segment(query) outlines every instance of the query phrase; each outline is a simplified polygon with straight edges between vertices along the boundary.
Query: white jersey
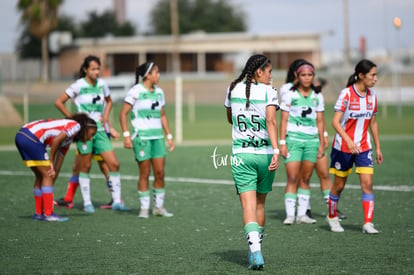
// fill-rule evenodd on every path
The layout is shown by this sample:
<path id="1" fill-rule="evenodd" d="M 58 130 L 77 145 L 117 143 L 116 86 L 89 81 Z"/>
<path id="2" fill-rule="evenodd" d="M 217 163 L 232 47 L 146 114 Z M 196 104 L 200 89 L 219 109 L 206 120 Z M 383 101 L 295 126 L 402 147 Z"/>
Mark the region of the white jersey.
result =
<path id="1" fill-rule="evenodd" d="M 281 102 L 283 101 L 283 97 L 285 93 L 292 91 L 290 90 L 293 86 L 293 83 L 291 82 L 290 82 L 283 84 L 280 88 L 279 93 L 280 91 L 280 97 L 279 97 Z"/>
<path id="2" fill-rule="evenodd" d="M 89 117 L 95 120 L 98 127 L 98 131 L 104 130 L 101 121 L 102 114 L 104 110 L 105 104 L 105 98 L 111 95 L 108 86 L 104 80 L 100 78 L 98 78 L 95 86 L 93 86 L 86 81 L 85 78 L 80 78 L 69 87 L 65 91 L 68 96 L 72 99 L 76 106 L 78 112 L 87 113 Z"/>
<path id="3" fill-rule="evenodd" d="M 290 90 L 290 91 L 283 94 L 281 108 L 284 111 L 289 112 L 289 117 L 287 127 L 287 134 L 290 138 L 302 141 L 305 140 L 319 140 L 317 124 L 316 120 L 317 116 L 317 112 L 324 112 L 324 99 L 321 93 L 316 93 L 312 90 L 309 96 L 305 97 L 301 95 L 299 91 L 295 90 L 295 91 Z"/>
<path id="4" fill-rule="evenodd" d="M 233 149 L 233 154 L 242 153 L 265 154 L 273 154 L 273 149 L 269 137 L 266 124 L 266 107 L 273 105 L 277 110 L 279 107 L 277 91 L 269 85 L 261 84 L 251 84 L 250 97 L 250 105 L 248 109 L 246 109 L 246 84 L 239 82 L 231 92 L 231 99 L 228 98 L 229 90 L 228 88 L 224 106 L 232 109 L 232 119 L 233 125 L 232 129 Z"/>
<path id="5" fill-rule="evenodd" d="M 132 138 L 135 138 L 139 134 L 139 138 L 146 140 L 163 138 L 161 118 L 161 111 L 165 103 L 164 93 L 162 89 L 157 86 L 154 86 L 154 91 L 150 92 L 141 84 L 135 84 L 128 92 L 124 101 L 132 106 L 131 119 L 131 123 L 133 127 L 133 133 Z"/>

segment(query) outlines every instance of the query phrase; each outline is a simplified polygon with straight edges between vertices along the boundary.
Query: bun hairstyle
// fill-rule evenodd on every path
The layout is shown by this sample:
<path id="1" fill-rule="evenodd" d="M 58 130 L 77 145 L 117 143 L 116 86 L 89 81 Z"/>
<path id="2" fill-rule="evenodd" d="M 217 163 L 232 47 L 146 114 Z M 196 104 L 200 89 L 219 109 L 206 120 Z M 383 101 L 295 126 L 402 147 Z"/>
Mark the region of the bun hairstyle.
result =
<path id="1" fill-rule="evenodd" d="M 147 61 L 136 68 L 136 70 L 135 74 L 136 80 L 135 84 L 137 84 L 139 83 L 139 79 L 140 75 L 145 81 L 146 76 L 150 73 L 153 68 L 155 64 L 155 63 L 151 61 Z"/>
<path id="2" fill-rule="evenodd" d="M 97 125 L 95 120 L 91 119 L 87 114 L 83 113 L 77 113 L 73 115 L 72 116 L 70 119 L 74 120 L 80 124 L 81 128 L 80 132 L 72 139 L 76 142 L 77 141 L 82 141 L 86 139 L 88 129 L 92 128 L 97 129 Z"/>
<path id="3" fill-rule="evenodd" d="M 230 100 L 231 96 L 231 91 L 233 90 L 237 83 L 241 82 L 245 77 L 246 79 L 246 96 L 247 100 L 246 104 L 246 108 L 248 108 L 250 104 L 250 91 L 252 80 L 253 77 L 257 69 L 265 70 L 263 69 L 270 64 L 271 64 L 270 60 L 265 56 L 260 54 L 257 54 L 252 56 L 248 59 L 242 72 L 237 79 L 236 79 L 230 84 L 228 97 Z"/>
<path id="4" fill-rule="evenodd" d="M 84 60 L 81 66 L 78 74 L 78 78 L 82 78 L 86 76 L 85 72 L 84 70 L 89 68 L 90 63 L 93 61 L 95 61 L 100 67 L 101 63 L 99 57 L 92 55 L 88 55 Z"/>
<path id="5" fill-rule="evenodd" d="M 373 67 L 377 67 L 377 65 L 371 61 L 366 59 L 361 59 L 363 60 L 359 61 L 355 67 L 355 70 L 353 74 L 348 78 L 348 83 L 347 81 L 346 87 L 348 87 L 356 83 L 359 79 L 359 75 L 360 73 L 364 75 L 368 73 Z"/>

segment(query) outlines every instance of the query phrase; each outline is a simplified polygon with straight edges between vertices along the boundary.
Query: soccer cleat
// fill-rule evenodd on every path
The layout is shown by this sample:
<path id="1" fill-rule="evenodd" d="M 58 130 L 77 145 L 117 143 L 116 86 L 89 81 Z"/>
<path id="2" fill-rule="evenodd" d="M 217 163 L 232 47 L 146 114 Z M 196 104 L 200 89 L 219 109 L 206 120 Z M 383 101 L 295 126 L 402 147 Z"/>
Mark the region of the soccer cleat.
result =
<path id="1" fill-rule="evenodd" d="M 112 210 L 119 211 L 127 211 L 131 210 L 122 203 L 115 203 L 117 204 L 112 204 Z"/>
<path id="2" fill-rule="evenodd" d="M 152 213 L 154 216 L 171 217 L 173 216 L 173 213 L 169 213 L 165 208 L 154 208 L 152 212 Z"/>
<path id="3" fill-rule="evenodd" d="M 51 215 L 47 216 L 44 217 L 44 220 L 48 222 L 66 222 L 70 219 L 67 217 L 62 217 L 56 214 L 52 213 Z"/>
<path id="4" fill-rule="evenodd" d="M 145 219 L 149 218 L 149 209 L 140 209 L 140 211 L 138 217 L 141 218 L 145 218 Z"/>
<path id="5" fill-rule="evenodd" d="M 88 213 L 94 213 L 95 211 L 94 206 L 91 204 L 87 205 L 84 206 L 84 211 Z"/>
<path id="6" fill-rule="evenodd" d="M 313 219 L 312 212 L 311 214 L 311 209 L 307 209 L 306 214 L 309 218 Z"/>
<path id="7" fill-rule="evenodd" d="M 296 223 L 299 224 L 303 223 L 306 224 L 315 224 L 316 222 L 316 220 L 309 217 L 306 214 L 301 216 L 296 217 Z"/>
<path id="8" fill-rule="evenodd" d="M 33 220 L 36 221 L 43 221 L 45 218 L 43 214 L 37 214 L 35 213 L 32 217 Z"/>
<path id="9" fill-rule="evenodd" d="M 249 248 L 248 257 L 248 263 L 250 267 L 253 263 L 253 255 L 250 250 Z"/>
<path id="10" fill-rule="evenodd" d="M 264 260 L 261 251 L 257 251 L 253 253 L 252 254 L 252 261 L 250 265 L 249 263 L 249 269 L 256 270 L 258 270 L 263 269 L 264 265 Z"/>
<path id="11" fill-rule="evenodd" d="M 283 222 L 284 225 L 292 225 L 295 221 L 295 217 L 293 216 L 287 216 Z"/>
<path id="12" fill-rule="evenodd" d="M 341 220 L 345 219 L 348 217 L 346 215 L 337 209 L 336 211 L 337 213 L 338 218 Z"/>
<path id="13" fill-rule="evenodd" d="M 363 225 L 362 230 L 363 233 L 372 234 L 378 234 L 379 232 L 379 231 L 375 229 L 373 224 L 371 223 L 367 223 Z"/>
<path id="14" fill-rule="evenodd" d="M 60 198 L 59 200 L 55 201 L 53 201 L 53 204 L 56 206 L 60 206 L 65 207 L 69 209 L 72 209 L 74 204 L 72 203 L 74 202 L 68 202 L 63 199 L 65 198 Z"/>
<path id="15" fill-rule="evenodd" d="M 341 233 L 339 232 L 344 232 L 344 230 L 342 226 L 340 224 L 339 219 L 338 217 L 330 218 L 327 215 L 326 220 L 328 223 L 332 232 L 336 232 Z"/>

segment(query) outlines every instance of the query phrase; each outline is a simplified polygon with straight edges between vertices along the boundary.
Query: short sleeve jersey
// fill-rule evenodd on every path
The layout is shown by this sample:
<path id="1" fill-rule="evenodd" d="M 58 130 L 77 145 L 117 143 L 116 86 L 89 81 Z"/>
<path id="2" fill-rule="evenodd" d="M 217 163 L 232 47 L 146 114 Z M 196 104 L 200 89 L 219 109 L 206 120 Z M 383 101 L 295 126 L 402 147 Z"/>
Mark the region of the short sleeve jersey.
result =
<path id="1" fill-rule="evenodd" d="M 246 87 L 245 83 L 238 83 L 231 92 L 231 99 L 228 98 L 229 90 L 228 88 L 224 106 L 232 109 L 232 126 L 233 154 L 241 153 L 264 154 L 273 154 L 273 149 L 269 137 L 266 124 L 266 107 L 273 105 L 277 110 L 279 107 L 277 91 L 269 85 L 261 84 L 251 84 L 250 97 L 250 106 L 246 110 Z"/>
<path id="2" fill-rule="evenodd" d="M 290 88 L 291 89 L 293 85 L 293 83 L 289 82 L 287 83 L 286 83 L 281 86 L 279 92 L 280 90 L 280 99 L 282 102 L 284 94 L 289 93 L 287 92 L 291 92 Z"/>
<path id="3" fill-rule="evenodd" d="M 73 120 L 69 119 L 63 119 L 53 120 L 40 120 L 34 121 L 24 125 L 23 128 L 27 129 L 36 136 L 39 140 L 41 142 L 47 146 L 51 146 L 52 143 L 55 137 L 59 135 L 63 131 L 66 133 L 67 137 L 60 145 L 60 151 L 65 154 L 75 135 L 77 135 L 81 128 L 79 123 Z"/>
<path id="4" fill-rule="evenodd" d="M 365 96 L 360 95 L 352 85 L 342 90 L 334 108 L 336 112 L 340 112 L 344 113 L 340 122 L 341 126 L 354 143 L 360 147 L 362 152 L 372 149 L 372 146 L 370 136 L 368 129 L 371 118 L 377 113 L 377 98 L 375 92 L 368 88 Z M 343 152 L 350 153 L 347 145 L 339 134 L 335 134 L 333 145 L 334 148 Z"/>
<path id="5" fill-rule="evenodd" d="M 131 122 L 133 129 L 133 133 L 132 138 L 135 138 L 138 134 L 141 139 L 147 140 L 164 138 L 163 137 L 161 118 L 161 111 L 165 103 L 165 99 L 163 90 L 157 86 L 154 86 L 154 90 L 152 92 L 148 90 L 140 83 L 133 86 L 128 92 L 124 101 L 132 106 L 131 115 Z"/>
<path id="6" fill-rule="evenodd" d="M 321 93 L 316 93 L 312 90 L 309 96 L 305 97 L 296 90 L 284 93 L 282 98 L 281 109 L 289 113 L 287 129 L 287 134 L 289 138 L 301 141 L 305 141 L 319 139 L 317 124 L 316 117 L 317 119 L 317 112 L 324 112 L 324 99 Z"/>
<path id="7" fill-rule="evenodd" d="M 66 94 L 72 99 L 76 106 L 78 112 L 86 113 L 93 119 L 97 122 L 98 131 L 103 131 L 104 129 L 100 120 L 105 106 L 105 98 L 111 95 L 108 86 L 104 80 L 98 77 L 96 84 L 94 86 L 88 83 L 85 78 L 81 78 L 74 82 L 70 87 L 65 90 Z"/>

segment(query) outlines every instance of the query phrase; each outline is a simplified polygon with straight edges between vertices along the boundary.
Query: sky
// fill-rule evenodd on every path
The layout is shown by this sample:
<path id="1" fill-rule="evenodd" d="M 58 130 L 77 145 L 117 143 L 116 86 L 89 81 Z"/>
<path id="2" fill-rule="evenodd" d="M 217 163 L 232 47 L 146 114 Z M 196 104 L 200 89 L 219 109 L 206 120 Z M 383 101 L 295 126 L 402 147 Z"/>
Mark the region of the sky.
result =
<path id="1" fill-rule="evenodd" d="M 273 34 L 318 32 L 322 34 L 322 51 L 327 52 L 336 52 L 343 51 L 345 47 L 343 0 L 244 0 L 228 0 L 231 5 L 244 12 L 249 33 L 256 34 Z M 359 49 L 361 37 L 365 38 L 367 50 L 381 50 L 392 51 L 403 48 L 414 48 L 414 4 L 414 0 L 347 0 L 349 15 L 349 45 L 351 49 Z M 16 7 L 18 0 L 0 0 L 0 53 L 9 53 L 14 52 L 16 42 L 22 29 L 19 24 L 21 16 Z M 74 17 L 78 22 L 85 21 L 89 12 L 94 11 L 100 13 L 113 7 L 113 0 L 64 0 L 64 4 L 60 8 L 59 13 Z M 136 25 L 138 32 L 142 33 L 150 29 L 149 22 L 149 14 L 156 0 L 126 0 L 127 10 L 127 20 Z M 399 17 L 403 25 L 398 30 L 393 24 L 394 17 Z"/>

